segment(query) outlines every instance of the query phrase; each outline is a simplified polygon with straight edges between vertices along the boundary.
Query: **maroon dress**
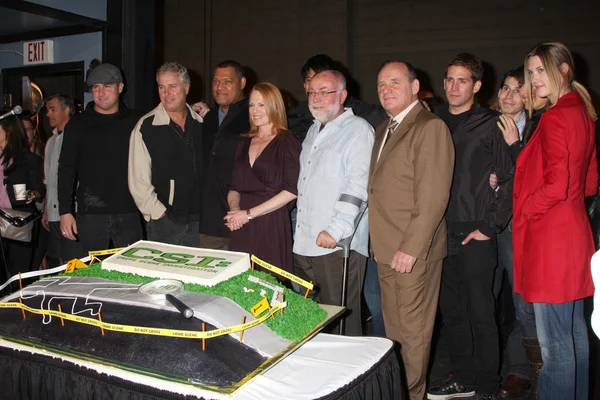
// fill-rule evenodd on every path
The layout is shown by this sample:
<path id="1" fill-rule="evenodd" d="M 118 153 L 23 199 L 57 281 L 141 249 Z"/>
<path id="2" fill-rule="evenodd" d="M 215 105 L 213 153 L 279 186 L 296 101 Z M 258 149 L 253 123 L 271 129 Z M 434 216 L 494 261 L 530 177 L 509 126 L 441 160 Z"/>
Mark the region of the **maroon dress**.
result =
<path id="1" fill-rule="evenodd" d="M 297 195 L 297 182 L 299 174 L 299 157 L 301 149 L 301 143 L 291 132 L 287 132 L 272 139 L 255 161 L 251 168 L 248 154 L 251 138 L 245 138 L 240 141 L 235 154 L 231 189 L 240 193 L 240 209 L 245 210 L 252 208 L 268 200 L 284 190 Z M 270 213 L 257 217 L 246 224 L 241 229 L 231 232 L 230 250 L 250 253 L 267 262 L 289 272 L 293 272 L 292 233 L 289 209 L 286 205 Z"/>

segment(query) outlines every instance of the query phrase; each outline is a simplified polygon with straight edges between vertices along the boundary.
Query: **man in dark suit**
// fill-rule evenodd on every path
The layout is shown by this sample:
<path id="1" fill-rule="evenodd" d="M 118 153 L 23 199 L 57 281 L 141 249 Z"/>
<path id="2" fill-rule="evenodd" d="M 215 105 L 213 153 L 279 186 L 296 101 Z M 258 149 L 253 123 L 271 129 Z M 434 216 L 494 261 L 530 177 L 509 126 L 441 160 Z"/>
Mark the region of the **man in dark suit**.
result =
<path id="1" fill-rule="evenodd" d="M 371 244 L 378 266 L 385 330 L 388 337 L 399 342 L 407 378 L 410 400 L 423 400 L 425 393 L 430 347 L 439 294 L 443 259 L 447 253 L 447 241 L 444 214 L 449 199 L 454 165 L 454 148 L 450 131 L 442 120 L 426 110 L 418 100 L 419 82 L 414 68 L 407 62 L 388 61 L 383 64 L 378 74 L 377 86 L 380 103 L 391 118 L 378 126 L 372 154 L 368 192 Z"/>
<path id="2" fill-rule="evenodd" d="M 230 189 L 235 151 L 241 134 L 248 133 L 250 129 L 249 120 L 248 101 L 244 96 L 243 90 L 246 84 L 243 67 L 237 62 L 232 60 L 226 60 L 216 66 L 212 83 L 212 92 L 217 106 L 207 113 L 204 119 L 204 135 L 212 135 L 213 145 L 210 151 L 207 179 L 204 190 L 202 220 L 200 227 L 200 247 L 225 250 L 229 249 L 230 230 L 225 226 L 223 218 L 229 210 L 227 199 L 227 195 Z"/>

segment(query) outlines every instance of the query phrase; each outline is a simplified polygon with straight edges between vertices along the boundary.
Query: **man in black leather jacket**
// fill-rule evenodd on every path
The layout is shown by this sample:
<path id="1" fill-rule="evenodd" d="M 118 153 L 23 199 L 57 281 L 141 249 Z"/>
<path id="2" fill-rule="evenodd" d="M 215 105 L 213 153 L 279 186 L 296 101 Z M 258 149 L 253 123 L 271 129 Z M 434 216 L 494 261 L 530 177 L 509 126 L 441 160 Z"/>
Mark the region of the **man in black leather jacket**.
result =
<path id="1" fill-rule="evenodd" d="M 452 134 L 455 146 L 456 158 L 453 183 L 446 217 L 448 229 L 448 257 L 444 260 L 440 306 L 447 334 L 450 340 L 450 364 L 453 374 L 452 379 L 428 390 L 428 398 L 439 399 L 477 395 L 477 399 L 495 399 L 499 384 L 498 368 L 499 360 L 498 332 L 495 317 L 495 301 L 492 289 L 494 273 L 497 263 L 496 235 L 509 223 L 512 211 L 512 179 L 514 166 L 509 153 L 509 149 L 497 124 L 499 113 L 480 107 L 475 101 L 475 95 L 480 90 L 483 68 L 481 61 L 471 54 L 463 53 L 456 56 L 447 66 L 444 84 L 448 104 L 433 111 L 448 124 Z M 492 171 L 498 176 L 499 187 L 496 191 L 490 187 L 489 181 Z"/>

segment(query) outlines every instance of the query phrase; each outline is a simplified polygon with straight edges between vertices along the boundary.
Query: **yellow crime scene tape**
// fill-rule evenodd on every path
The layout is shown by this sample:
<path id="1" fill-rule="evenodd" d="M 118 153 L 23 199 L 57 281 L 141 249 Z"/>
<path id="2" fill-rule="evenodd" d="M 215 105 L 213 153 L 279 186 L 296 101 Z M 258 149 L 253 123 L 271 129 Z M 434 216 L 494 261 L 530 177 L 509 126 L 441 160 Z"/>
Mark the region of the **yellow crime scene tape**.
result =
<path id="1" fill-rule="evenodd" d="M 225 335 L 249 329 L 258 325 L 264 322 L 274 314 L 285 306 L 285 303 L 280 303 L 270 309 L 268 313 L 264 316 L 248 323 L 228 327 L 204 332 L 199 331 L 177 330 L 158 328 L 114 324 L 103 322 L 97 319 L 79 316 L 52 310 L 45 310 L 32 308 L 18 302 L 5 302 L 0 304 L 0 308 L 18 308 L 34 314 L 47 315 L 93 326 L 107 330 L 129 333 L 182 338 L 191 339 L 206 339 Z"/>
<path id="2" fill-rule="evenodd" d="M 104 250 L 90 251 L 89 250 L 88 254 L 90 257 L 98 256 L 111 255 L 116 253 L 126 248 L 124 247 L 120 247 L 122 248 L 116 248 Z"/>
<path id="3" fill-rule="evenodd" d="M 297 283 L 302 286 L 311 290 L 314 288 L 314 284 L 306 281 L 288 272 L 266 262 L 253 255 L 252 255 L 250 260 L 256 263 L 262 267 L 271 271 L 287 278 Z"/>

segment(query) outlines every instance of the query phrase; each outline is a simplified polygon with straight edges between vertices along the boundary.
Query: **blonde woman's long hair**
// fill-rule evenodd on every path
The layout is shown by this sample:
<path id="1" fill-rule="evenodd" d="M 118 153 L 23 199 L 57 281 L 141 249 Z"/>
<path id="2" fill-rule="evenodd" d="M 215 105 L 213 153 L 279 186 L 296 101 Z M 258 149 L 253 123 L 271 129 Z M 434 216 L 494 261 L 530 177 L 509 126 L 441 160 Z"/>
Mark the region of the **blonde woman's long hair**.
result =
<path id="1" fill-rule="evenodd" d="M 563 44 L 558 42 L 546 42 L 538 45 L 529 52 L 525 59 L 525 69 L 530 58 L 537 56 L 539 57 L 543 66 L 547 73 L 550 83 L 551 94 L 547 97 L 552 105 L 556 104 L 560 96 L 561 86 L 561 76 L 564 80 L 564 85 L 570 90 L 576 91 L 582 99 L 589 114 L 593 121 L 597 121 L 597 114 L 592 103 L 590 94 L 581 84 L 574 79 L 574 61 L 571 53 L 567 47 Z M 533 104 L 533 90 L 529 74 L 526 70 L 525 77 L 525 82 L 529 104 Z M 564 75 L 560 68 L 563 63 L 568 65 L 568 71 Z M 532 114 L 531 108 L 528 114 Z"/>
<path id="2" fill-rule="evenodd" d="M 256 91 L 262 95 L 267 115 L 270 122 L 273 126 L 273 130 L 276 135 L 280 136 L 287 132 L 288 128 L 286 112 L 282 96 L 278 88 L 273 84 L 266 82 L 256 84 L 251 91 Z M 254 123 L 252 116 L 249 114 L 249 119 L 251 128 L 249 132 L 243 136 L 252 137 L 258 135 L 258 128 Z"/>

